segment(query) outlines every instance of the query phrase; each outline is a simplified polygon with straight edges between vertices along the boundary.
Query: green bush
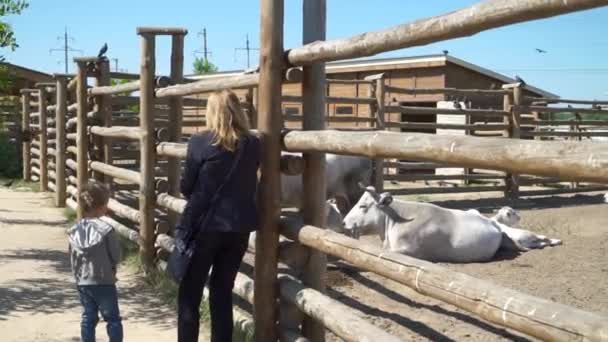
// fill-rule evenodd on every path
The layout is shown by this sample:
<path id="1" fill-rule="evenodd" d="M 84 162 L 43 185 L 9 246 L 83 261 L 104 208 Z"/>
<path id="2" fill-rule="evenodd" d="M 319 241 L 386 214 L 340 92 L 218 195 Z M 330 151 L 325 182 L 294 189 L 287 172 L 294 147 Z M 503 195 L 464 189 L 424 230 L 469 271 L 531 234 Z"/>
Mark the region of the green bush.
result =
<path id="1" fill-rule="evenodd" d="M 0 116 L 0 177 L 11 178 L 17 178 L 21 177 L 22 168 L 21 170 L 19 151 L 17 144 L 15 142 L 11 142 L 7 132 L 5 131 L 4 124 Z"/>

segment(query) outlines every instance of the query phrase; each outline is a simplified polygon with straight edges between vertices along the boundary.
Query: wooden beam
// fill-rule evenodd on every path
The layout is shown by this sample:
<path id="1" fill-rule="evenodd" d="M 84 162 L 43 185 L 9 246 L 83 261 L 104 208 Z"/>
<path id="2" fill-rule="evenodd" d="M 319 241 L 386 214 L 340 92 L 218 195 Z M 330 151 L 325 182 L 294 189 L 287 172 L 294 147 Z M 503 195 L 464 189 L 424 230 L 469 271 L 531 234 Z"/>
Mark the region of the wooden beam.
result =
<path id="1" fill-rule="evenodd" d="M 94 116 L 98 117 L 101 125 L 105 127 L 112 127 L 112 102 L 111 104 L 112 97 L 108 95 L 100 95 L 95 97 L 95 105 L 93 110 Z M 110 67 L 109 60 L 105 59 L 101 59 L 97 64 L 98 73 L 96 77 L 96 86 L 108 86 L 111 84 L 110 73 Z M 112 140 L 102 136 L 100 139 L 97 139 L 98 144 L 97 149 L 101 154 L 100 160 L 107 164 L 112 164 Z M 108 184 L 112 182 L 112 178 L 106 175 L 101 180 Z"/>
<path id="2" fill-rule="evenodd" d="M 403 340 L 388 333 L 384 330 L 375 326 L 367 320 L 366 315 L 338 301 L 331 298 L 312 288 L 304 286 L 291 276 L 283 274 L 279 276 L 279 282 L 281 298 L 296 306 L 303 312 L 319 323 L 319 325 L 327 327 L 332 332 L 346 341 L 379 341 L 388 342 L 393 341 L 395 342 Z"/>
<path id="3" fill-rule="evenodd" d="M 539 102 L 552 103 L 562 103 L 579 104 L 602 105 L 608 105 L 608 101 L 586 100 L 563 99 L 561 98 L 541 98 L 528 96 L 524 96 L 524 100 L 529 101 Z M 600 2 L 602 1 L 597 1 Z"/>
<path id="4" fill-rule="evenodd" d="M 502 96 L 509 91 L 503 90 L 472 89 L 441 88 L 402 88 L 386 85 L 386 93 L 401 94 L 412 95 L 435 94 L 439 94 L 457 96 Z"/>
<path id="5" fill-rule="evenodd" d="M 172 27 L 137 27 L 137 34 L 143 36 L 148 36 L 153 38 L 156 35 L 180 35 L 182 36 L 187 34 L 188 30 L 184 28 Z M 152 72 L 152 77 L 154 74 Z"/>
<path id="6" fill-rule="evenodd" d="M 23 179 L 26 181 L 31 181 L 31 164 L 30 166 L 31 158 L 30 154 L 31 142 L 33 135 L 30 129 L 30 118 L 31 108 L 29 104 L 31 97 L 31 92 L 21 91 L 22 111 L 22 136 L 23 134 L 22 145 Z"/>
<path id="7" fill-rule="evenodd" d="M 340 234 L 314 227 L 293 225 L 291 221 L 283 220 L 281 225 L 282 231 L 287 237 L 310 247 L 316 248 L 347 261 L 355 266 L 381 275 L 405 285 L 422 294 L 438 299 L 474 314 L 488 321 L 516 330 L 543 340 L 599 340 L 608 335 L 608 318 L 529 295 L 446 269 L 436 264 L 391 252 L 364 242 L 355 240 Z"/>
<path id="8" fill-rule="evenodd" d="M 280 131 L 283 126 L 281 116 L 282 69 L 284 69 L 283 26 L 284 4 L 283 0 L 261 0 L 260 5 L 261 18 L 260 41 L 260 60 L 258 116 L 258 127 L 262 144 L 261 180 L 258 195 L 261 228 L 256 238 L 255 273 L 255 295 L 254 306 L 255 328 L 255 342 L 276 341 L 278 337 L 276 301 L 278 296 L 276 283 L 278 260 L 278 222 L 280 210 Z"/>
<path id="9" fill-rule="evenodd" d="M 396 195 L 408 195 L 435 194 L 463 193 L 493 192 L 503 192 L 506 190 L 505 186 L 463 186 L 459 187 L 432 187 L 414 188 L 392 189 L 390 190 L 391 194 Z"/>
<path id="10" fill-rule="evenodd" d="M 599 114 L 608 115 L 608 110 L 596 109 L 592 108 L 556 107 L 534 106 L 517 105 L 513 107 L 523 113 L 528 113 L 533 111 L 545 113 L 559 113 L 568 112 L 582 114 Z"/>
<path id="11" fill-rule="evenodd" d="M 444 114 L 457 115 L 474 115 L 479 116 L 498 117 L 502 117 L 510 115 L 510 111 L 501 110 L 479 109 L 445 109 L 424 107 L 406 106 L 391 106 L 385 106 L 385 111 L 388 113 L 400 113 L 405 114 L 428 115 Z"/>
<path id="12" fill-rule="evenodd" d="M 154 86 L 155 64 L 155 37 L 153 32 L 138 27 L 138 31 L 141 37 L 140 100 L 140 127 L 142 135 L 140 142 L 140 149 L 141 153 L 140 162 L 140 190 L 139 207 L 141 219 L 140 230 L 140 234 L 142 239 L 141 250 L 141 257 L 143 262 L 144 270 L 149 272 L 153 267 L 155 254 L 154 249 L 155 234 L 154 236 L 155 178 L 154 170 L 156 155 L 154 141 Z"/>
<path id="13" fill-rule="evenodd" d="M 90 161 L 89 166 L 91 170 L 99 172 L 112 177 L 117 178 L 128 181 L 135 184 L 140 184 L 145 181 L 142 176 L 139 172 L 122 168 L 96 161 Z"/>
<path id="14" fill-rule="evenodd" d="M 555 176 L 567 180 L 575 180 L 608 183 L 608 151 L 600 144 L 589 142 L 576 142 L 536 141 L 464 136 L 439 135 L 418 133 L 372 132 L 343 132 L 329 130 L 313 132 L 292 131 L 284 135 L 284 145 L 288 151 L 298 152 L 317 151 L 331 153 L 366 156 L 370 158 L 395 158 L 427 161 L 460 165 L 464 167 L 487 169 L 542 176 Z"/>
<path id="15" fill-rule="evenodd" d="M 40 181 L 40 191 L 44 192 L 48 190 L 48 158 L 47 143 L 48 139 L 47 132 L 47 113 L 46 109 L 47 105 L 47 95 L 45 87 L 40 87 L 38 93 L 39 108 L 40 142 L 40 173 L 39 177 Z"/>
<path id="16" fill-rule="evenodd" d="M 190 95 L 215 91 L 227 88 L 238 89 L 247 88 L 258 85 L 260 77 L 256 72 L 252 74 L 245 74 L 234 76 L 230 76 L 213 78 L 200 80 L 192 83 L 180 84 L 159 89 L 156 92 L 156 97 L 159 98 Z"/>
<path id="17" fill-rule="evenodd" d="M 483 31 L 516 23 L 540 19 L 602 6 L 607 4 L 605 0 L 580 0 L 563 2 L 563 0 L 488 0 L 442 15 L 419 20 L 375 32 L 369 32 L 351 37 L 322 42 L 315 42 L 290 50 L 287 55 L 288 62 L 292 65 L 303 65 L 321 61 L 333 61 L 374 55 L 380 53 L 410 47 L 419 46 L 455 38 L 470 36 Z"/>
<path id="18" fill-rule="evenodd" d="M 88 130 L 90 133 L 104 137 L 113 138 L 118 138 L 127 139 L 135 141 L 139 141 L 145 133 L 138 127 L 126 126 L 103 127 L 101 126 L 90 126 Z"/>
<path id="19" fill-rule="evenodd" d="M 303 153 L 305 167 L 302 177 L 302 183 L 304 191 L 302 201 L 302 212 L 304 223 L 321 227 L 326 227 L 326 204 L 325 153 Z M 303 118 L 302 126 L 304 130 L 325 130 L 325 63 L 314 63 L 303 67 L 303 76 L 301 89 Z M 323 41 L 326 37 L 326 0 L 303 0 L 303 43 L 305 44 L 316 41 Z M 325 279 L 327 259 L 324 254 L 316 250 L 311 250 L 307 262 L 302 271 L 303 283 L 321 293 L 325 293 Z M 302 334 L 314 342 L 325 342 L 325 329 L 320 322 L 306 317 L 302 323 Z M 359 98 L 350 98 L 349 100 L 359 101 Z"/>
<path id="20" fill-rule="evenodd" d="M 86 62 L 78 61 L 77 64 L 77 83 L 76 87 L 77 109 L 77 122 L 76 145 L 78 149 L 77 158 L 77 167 L 78 189 L 81 189 L 88 182 L 88 140 L 86 122 L 88 109 L 87 86 L 87 67 Z M 78 219 L 82 219 L 85 213 L 79 196 L 77 196 L 78 209 L 77 212 Z"/>

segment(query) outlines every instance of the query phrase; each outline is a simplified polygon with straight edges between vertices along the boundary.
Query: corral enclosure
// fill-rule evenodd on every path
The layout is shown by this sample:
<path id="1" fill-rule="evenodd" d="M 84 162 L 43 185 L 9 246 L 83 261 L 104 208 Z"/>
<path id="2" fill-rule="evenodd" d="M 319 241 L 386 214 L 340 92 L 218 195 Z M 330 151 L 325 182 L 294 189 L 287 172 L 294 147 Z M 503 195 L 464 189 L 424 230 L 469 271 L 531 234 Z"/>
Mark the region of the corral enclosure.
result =
<path id="1" fill-rule="evenodd" d="M 185 205 L 178 188 L 181 160 L 185 157 L 187 136 L 204 123 L 205 97 L 191 97 L 224 88 L 242 89 L 242 102 L 265 144 L 259 202 L 263 226 L 250 250 L 254 252 L 237 277 L 234 292 L 245 304 L 234 311 L 239 326 L 260 341 L 323 341 L 326 329 L 343 340 L 400 340 L 420 337 L 431 339 L 497 338 L 520 339 L 525 335 L 548 340 L 579 339 L 606 340 L 608 323 L 603 305 L 607 297 L 589 290 L 590 300 L 576 301 L 557 293 L 558 285 L 539 291 L 539 283 L 532 281 L 516 282 L 518 276 L 552 278 L 551 269 L 576 258 L 576 247 L 588 248 L 586 255 L 594 260 L 605 252 L 606 231 L 591 229 L 591 238 L 583 236 L 583 224 L 555 228 L 540 225 L 531 214 L 524 214 L 524 225 L 534 231 L 571 235 L 565 246 L 524 255 L 512 261 L 498 261 L 495 266 L 522 268 L 489 277 L 501 286 L 457 272 L 462 271 L 486 279 L 485 273 L 496 273 L 494 263 L 479 265 L 438 265 L 382 250 L 377 245 L 323 230 L 325 189 L 323 153 L 361 155 L 374 159 L 375 171 L 370 182 L 380 189 L 396 181 L 401 188 L 394 193 L 413 196 L 466 192 L 504 192 L 508 201 L 527 196 L 604 190 L 608 179 L 608 155 L 604 144 L 582 139 L 607 135 L 607 121 L 595 117 L 608 114 L 602 102 L 559 99 L 529 94 L 524 84 L 507 84 L 498 89 L 465 89 L 454 83 L 435 88 L 388 84 L 382 73 L 349 80 L 326 78 L 323 62 L 367 55 L 471 34 L 493 27 L 606 5 L 607 1 L 489 1 L 445 15 L 349 39 L 310 43 L 324 38 L 324 1 L 304 1 L 304 46 L 285 52 L 282 46 L 282 1 L 262 0 L 261 61 L 259 70 L 195 80 L 183 78 L 184 29 L 144 27 L 137 29 L 142 41 L 140 75 L 110 73 L 107 58 L 79 58 L 77 75 L 55 75 L 56 82 L 22 90 L 22 123 L 24 178 L 39 180 L 42 189 L 55 191 L 57 206 L 69 205 L 83 215 L 77 202 L 78 187 L 91 177 L 113 184 L 114 195 L 109 206 L 114 217 L 103 218 L 139 246 L 146 268 L 161 267 L 173 246 L 172 230 Z M 279 214 L 280 173 L 295 173 L 302 160 L 281 158 L 280 150 L 304 152 L 304 202 L 302 219 Z M 448 95 L 490 98 L 501 107 L 439 109 L 393 102 L 393 94 L 431 96 L 444 101 Z M 172 40 L 171 75 L 158 77 L 155 72 L 155 40 L 166 35 Z M 328 104 L 346 104 L 366 108 L 368 115 L 329 115 Z M 407 115 L 464 117 L 464 123 L 410 122 Z M 325 84 L 357 84 L 357 96 L 326 94 Z M 587 104 L 591 107 L 577 109 L 573 120 L 540 114 L 573 111 L 566 107 L 546 106 L 555 103 Z M 390 128 L 409 129 L 455 130 L 463 133 L 446 135 L 390 131 Z M 404 306 L 428 309 L 440 316 L 416 323 L 417 311 L 407 311 Z M 461 174 L 422 174 L 409 171 L 454 168 L 472 170 Z M 300 94 L 281 94 L 281 82 L 301 84 Z M 605 263 L 596 263 L 602 271 L 588 276 L 592 282 L 605 280 Z M 367 287 L 382 292 L 393 302 L 366 295 Z M 300 104 L 301 114 L 283 113 L 286 104 Z M 581 272 L 567 271 L 578 279 L 596 268 L 581 266 Z M 461 180 L 464 186 L 446 187 L 433 182 Z M 328 271 L 325 254 L 339 258 Z M 407 186 L 410 181 L 425 181 L 434 186 Z M 132 80 L 120 85 L 110 85 L 111 78 Z M 574 127 L 566 132 L 546 129 L 555 126 Z M 469 207 L 496 206 L 481 202 L 470 202 Z M 559 277 L 576 292 L 572 278 Z M 445 327 L 445 317 L 462 328 Z M 290 121 L 296 129 L 280 132 Z M 525 188 L 532 184 L 545 184 L 543 188 Z M 528 199 L 513 203 L 536 205 Z M 600 197 L 586 197 L 594 205 Z M 350 286 L 348 282 L 358 281 L 361 286 Z M 561 217 L 551 212 L 543 217 Z M 443 25 L 427 26 L 440 20 Z M 335 272 L 336 265 L 347 271 Z M 551 262 L 541 263 L 545 255 Z"/>

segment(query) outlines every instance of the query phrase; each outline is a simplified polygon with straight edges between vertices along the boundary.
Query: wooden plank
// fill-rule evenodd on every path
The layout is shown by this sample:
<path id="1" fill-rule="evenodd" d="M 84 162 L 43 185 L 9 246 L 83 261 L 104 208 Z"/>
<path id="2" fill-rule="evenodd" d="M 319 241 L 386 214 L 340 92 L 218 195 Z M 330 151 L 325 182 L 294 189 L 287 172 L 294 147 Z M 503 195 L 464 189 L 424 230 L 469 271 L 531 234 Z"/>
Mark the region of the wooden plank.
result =
<path id="1" fill-rule="evenodd" d="M 529 137 L 543 136 L 546 137 L 604 137 L 608 136 L 608 130 L 600 132 L 594 131 L 589 131 L 575 132 L 569 131 L 565 132 L 559 131 L 522 131 L 520 136 Z"/>
<path id="2" fill-rule="evenodd" d="M 184 28 L 174 27 L 137 27 L 137 34 L 141 36 L 147 36 L 152 37 L 156 35 L 180 35 L 182 36 L 187 34 L 188 30 Z M 150 74 L 153 78 L 154 73 Z M 141 80 L 141 74 L 140 77 Z"/>
<path id="3" fill-rule="evenodd" d="M 85 61 L 77 61 L 77 74 L 76 79 L 78 80 L 76 86 L 77 112 L 77 122 L 76 145 L 78 149 L 77 158 L 77 167 L 78 189 L 81 189 L 88 182 L 88 140 L 86 122 L 88 110 L 87 101 L 87 66 Z M 81 200 L 79 196 L 76 196 L 78 207 L 77 213 L 78 219 L 82 219 L 84 216 L 83 206 L 81 204 Z M 68 164 L 66 159 L 66 165 Z"/>
<path id="4" fill-rule="evenodd" d="M 393 175 L 386 175 L 385 178 L 386 181 L 392 181 L 390 180 L 407 182 L 409 181 L 434 180 L 474 180 L 497 179 L 501 179 L 504 177 L 501 175 L 486 175 L 468 174 L 446 175 L 439 175 L 431 174 L 433 175 L 417 174 L 395 174 Z"/>
<path id="5" fill-rule="evenodd" d="M 281 298 L 296 306 L 303 312 L 317 321 L 321 326 L 325 326 L 335 334 L 346 341 L 384 341 L 388 342 L 393 341 L 402 341 L 402 339 L 392 335 L 369 322 L 366 315 L 338 301 L 333 299 L 314 289 L 305 286 L 300 283 L 294 278 L 288 275 L 283 274 L 279 276 L 279 283 Z"/>
<path id="6" fill-rule="evenodd" d="M 157 145 L 156 149 L 159 156 L 164 156 L 185 159 L 187 151 L 187 144 L 183 143 L 166 142 L 162 142 Z"/>
<path id="7" fill-rule="evenodd" d="M 26 181 L 31 181 L 31 168 L 30 164 L 31 160 L 30 152 L 31 144 L 31 140 L 33 136 L 32 132 L 30 130 L 30 113 L 31 109 L 29 105 L 31 94 L 30 92 L 21 91 L 22 111 L 22 133 L 24 137 L 22 141 L 22 157 L 23 179 Z"/>
<path id="8" fill-rule="evenodd" d="M 591 126 L 608 126 L 608 120 L 580 120 L 573 119 L 569 120 L 537 120 L 531 121 L 521 126 L 558 126 L 577 125 L 582 126 L 586 125 Z"/>
<path id="9" fill-rule="evenodd" d="M 444 109 L 424 107 L 406 106 L 386 106 L 384 110 L 388 113 L 400 113 L 405 114 L 428 115 L 444 114 L 457 115 L 473 115 L 477 116 L 498 117 L 502 117 L 510 115 L 510 112 L 502 110 L 478 109 Z"/>
<path id="10" fill-rule="evenodd" d="M 608 101 L 585 100 L 564 99 L 560 98 L 542 98 L 527 96 L 523 98 L 528 101 L 541 102 L 548 103 L 546 104 L 553 103 L 564 103 L 577 104 L 602 105 L 608 105 Z M 602 1 L 598 1 L 598 3 L 600 2 Z"/>
<path id="11" fill-rule="evenodd" d="M 576 193 L 591 192 L 604 191 L 608 190 L 608 186 L 583 186 L 583 187 L 555 189 L 537 190 L 520 191 L 520 197 L 556 195 L 561 194 Z"/>
<path id="12" fill-rule="evenodd" d="M 233 76 L 220 77 L 200 80 L 192 83 L 179 84 L 156 90 L 156 97 L 159 98 L 190 95 L 215 91 L 228 88 L 235 89 L 240 89 L 252 87 L 258 85 L 260 78 L 260 74 L 252 73 Z"/>
<path id="13" fill-rule="evenodd" d="M 599 114 L 608 115 L 608 110 L 596 109 L 592 108 L 556 107 L 534 106 L 530 106 L 520 105 L 515 108 L 523 112 L 530 112 L 534 111 L 544 113 L 558 113 L 567 112 L 583 114 Z"/>
<path id="14" fill-rule="evenodd" d="M 404 94 L 411 95 L 436 94 L 440 94 L 456 96 L 499 96 L 501 97 L 508 91 L 504 90 L 470 89 L 442 88 L 402 88 L 386 85 L 386 93 Z"/>
<path id="15" fill-rule="evenodd" d="M 104 174 L 112 177 L 117 178 L 128 181 L 135 184 L 140 184 L 145 181 L 142 176 L 139 172 L 130 170 L 96 161 L 90 161 L 89 164 L 90 169 Z"/>
<path id="16" fill-rule="evenodd" d="M 331 123 L 371 123 L 375 122 L 375 118 L 367 117 L 362 117 L 352 116 L 334 116 L 324 117 L 324 120 Z M 304 115 L 283 115 L 284 120 L 290 122 L 302 122 Z"/>
<path id="17" fill-rule="evenodd" d="M 361 97 L 345 97 L 327 96 L 324 101 L 329 104 L 369 104 L 373 103 L 377 100 L 373 98 Z M 296 102 L 300 103 L 304 100 L 302 96 L 285 95 L 280 98 L 284 102 Z"/>
<path id="18" fill-rule="evenodd" d="M 453 164 L 465 167 L 487 169 L 542 176 L 553 176 L 568 180 L 572 180 L 608 183 L 608 152 L 603 145 L 592 142 L 579 142 L 535 141 L 498 138 L 486 138 L 466 136 L 441 136 L 419 133 L 371 132 L 343 132 L 328 130 L 310 132 L 292 131 L 285 134 L 283 144 L 288 151 L 298 152 L 317 151 L 332 153 L 366 156 L 370 158 L 395 158 Z"/>
<path id="19" fill-rule="evenodd" d="M 504 186 L 463 186 L 459 187 L 434 187 L 414 188 L 392 189 L 389 191 L 394 195 L 410 195 L 431 194 L 435 194 L 464 193 L 487 192 L 504 192 L 507 188 Z"/>
<path id="20" fill-rule="evenodd" d="M 509 127 L 509 125 L 499 124 L 444 124 L 430 123 L 408 122 L 387 122 L 385 126 L 392 128 L 419 129 L 451 129 L 460 130 L 483 131 L 494 131 L 503 130 Z"/>
<path id="21" fill-rule="evenodd" d="M 90 126 L 89 131 L 90 133 L 104 137 L 113 138 L 120 138 L 138 141 L 141 139 L 144 134 L 140 127 L 122 126 L 105 127 L 99 126 Z"/>
<path id="22" fill-rule="evenodd" d="M 278 313 L 275 306 L 278 295 L 276 284 L 278 257 L 278 222 L 280 210 L 280 158 L 281 146 L 280 131 L 283 126 L 281 115 L 281 106 L 282 78 L 281 71 L 284 67 L 283 32 L 283 25 L 284 5 L 283 0 L 261 0 L 260 5 L 261 20 L 260 39 L 260 69 L 258 93 L 258 127 L 263 149 L 261 165 L 261 175 L 258 201 L 260 216 L 260 230 L 256 236 L 255 273 L 255 291 L 256 295 L 254 300 L 255 342 L 276 341 L 278 337 L 277 324 Z"/>
<path id="23" fill-rule="evenodd" d="M 168 133 L 168 140 L 172 142 L 180 142 L 182 138 L 183 110 L 183 96 L 169 98 L 169 119 L 167 127 Z M 171 78 L 173 82 L 178 84 L 183 82 L 184 56 L 184 35 L 174 35 L 172 38 L 171 63 Z M 175 196 L 180 196 L 180 178 L 181 168 L 180 159 L 175 157 L 168 157 L 167 179 L 168 183 L 168 194 Z M 179 216 L 170 211 L 168 219 L 172 231 L 178 223 Z"/>
<path id="24" fill-rule="evenodd" d="M 332 84 L 367 84 L 372 85 L 373 81 L 362 79 L 328 79 L 330 78 L 326 79 L 326 82 Z"/>
<path id="25" fill-rule="evenodd" d="M 544 340 L 601 340 L 608 335 L 608 318 L 547 300 L 535 297 L 460 273 L 452 271 L 433 263 L 409 257 L 405 255 L 389 252 L 379 247 L 338 234 L 329 230 L 323 230 L 309 226 L 302 226 L 283 220 L 281 225 L 282 231 L 288 238 L 345 260 L 357 267 L 382 275 L 407 286 L 420 293 L 446 302 L 492 322 Z"/>
<path id="26" fill-rule="evenodd" d="M 445 168 L 453 167 L 454 168 L 460 168 L 462 167 L 452 165 L 440 164 L 436 163 L 416 162 L 403 162 L 385 161 L 385 168 L 395 168 L 407 170 L 422 170 L 426 169 Z"/>
<path id="27" fill-rule="evenodd" d="M 302 201 L 302 212 L 304 223 L 325 228 L 326 215 L 325 198 L 326 200 L 325 153 L 303 153 L 304 166 L 302 181 L 304 191 Z M 329 98 L 325 98 L 325 63 L 314 63 L 303 67 L 303 75 L 301 93 L 301 97 L 303 117 L 302 126 L 303 130 L 325 130 L 325 102 L 329 103 Z M 325 40 L 326 32 L 326 0 L 303 0 L 303 43 Z M 321 293 L 325 293 L 325 277 L 327 260 L 325 254 L 315 250 L 311 250 L 308 259 L 302 270 L 303 283 Z M 302 323 L 302 332 L 304 336 L 314 342 L 325 342 L 325 329 L 321 323 L 307 316 Z M 357 98 L 341 98 L 341 100 L 348 100 L 361 101 Z M 297 321 L 291 324 L 297 325 Z"/>
<path id="28" fill-rule="evenodd" d="M 140 33 L 141 40 L 140 93 L 140 128 L 142 135 L 140 142 L 140 149 L 141 153 L 140 162 L 140 186 L 139 207 L 141 219 L 140 228 L 140 233 L 142 242 L 140 250 L 144 268 L 147 271 L 153 268 L 155 255 L 154 250 L 155 235 L 154 230 L 155 188 L 155 179 L 154 168 L 155 164 L 154 127 L 154 88 L 155 62 L 155 36 L 150 33 Z"/>
<path id="29" fill-rule="evenodd" d="M 38 89 L 39 113 L 39 121 L 40 129 L 39 133 L 40 141 L 40 172 L 39 176 L 40 184 L 40 191 L 44 192 L 48 190 L 48 159 L 47 142 L 48 138 L 47 133 L 47 113 L 46 109 L 47 105 L 47 94 L 44 86 Z"/>
<path id="30" fill-rule="evenodd" d="M 315 62 L 341 60 L 374 55 L 380 53 L 409 47 L 425 45 L 435 42 L 462 37 L 470 36 L 483 31 L 516 23 L 540 19 L 607 5 L 605 0 L 581 0 L 565 2 L 561 0 L 489 0 L 442 15 L 419 20 L 375 32 L 368 32 L 351 37 L 322 42 L 314 42 L 288 51 L 287 58 L 290 65 L 303 65 Z"/>

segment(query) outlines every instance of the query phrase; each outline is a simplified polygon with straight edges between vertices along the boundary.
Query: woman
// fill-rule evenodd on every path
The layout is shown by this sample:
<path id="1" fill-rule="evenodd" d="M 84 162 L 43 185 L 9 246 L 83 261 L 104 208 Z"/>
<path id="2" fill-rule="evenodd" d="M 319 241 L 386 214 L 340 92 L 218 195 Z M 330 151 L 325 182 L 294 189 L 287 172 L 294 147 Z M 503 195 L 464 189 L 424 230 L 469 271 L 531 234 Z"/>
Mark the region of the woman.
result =
<path id="1" fill-rule="evenodd" d="M 207 100 L 207 131 L 192 137 L 188 144 L 185 169 L 181 182 L 181 191 L 188 202 L 175 236 L 190 236 L 196 240 L 194 253 L 189 269 L 180 283 L 178 298 L 178 342 L 198 341 L 199 327 L 199 308 L 205 283 L 211 267 L 210 283 L 211 341 L 231 341 L 233 324 L 232 309 L 232 290 L 237 272 L 247 247 L 250 232 L 257 228 L 257 211 L 256 206 L 257 174 L 260 157 L 260 144 L 258 138 L 250 134 L 248 119 L 242 111 L 238 97 L 230 90 L 213 93 Z"/>

